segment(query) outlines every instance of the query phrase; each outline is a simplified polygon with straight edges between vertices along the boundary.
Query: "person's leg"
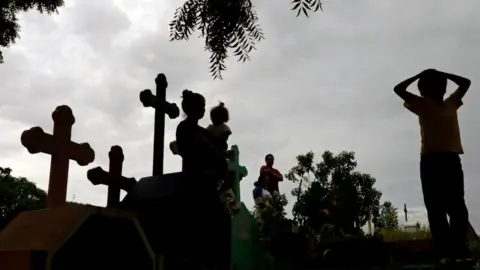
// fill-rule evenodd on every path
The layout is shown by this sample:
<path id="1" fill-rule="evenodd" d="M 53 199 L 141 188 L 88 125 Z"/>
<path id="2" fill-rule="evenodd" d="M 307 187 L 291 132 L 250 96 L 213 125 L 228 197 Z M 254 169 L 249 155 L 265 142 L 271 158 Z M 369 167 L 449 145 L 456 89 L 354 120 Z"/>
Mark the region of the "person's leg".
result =
<path id="1" fill-rule="evenodd" d="M 447 212 L 450 218 L 451 245 L 452 255 L 453 257 L 461 259 L 469 257 L 469 251 L 467 243 L 468 217 L 468 212 L 464 197 L 464 177 L 460 157 L 457 155 L 451 155 L 445 160 L 449 163 L 443 165 L 447 170 L 444 176 L 448 178 L 449 188 L 449 202 L 447 206 Z"/>
<path id="2" fill-rule="evenodd" d="M 446 198 L 443 195 L 445 191 L 442 174 L 442 169 L 439 160 L 441 160 L 437 155 L 422 155 L 420 165 L 421 182 L 425 206 L 427 210 L 431 234 L 436 252 L 439 259 L 448 257 L 449 224 L 446 215 L 446 207 L 444 203 Z"/>

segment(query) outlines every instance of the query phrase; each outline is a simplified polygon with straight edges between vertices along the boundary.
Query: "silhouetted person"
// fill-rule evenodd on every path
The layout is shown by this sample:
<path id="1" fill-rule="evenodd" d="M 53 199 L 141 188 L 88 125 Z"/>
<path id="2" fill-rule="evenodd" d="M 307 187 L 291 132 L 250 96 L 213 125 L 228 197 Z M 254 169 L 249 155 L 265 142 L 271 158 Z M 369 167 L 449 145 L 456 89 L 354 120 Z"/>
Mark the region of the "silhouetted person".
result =
<path id="1" fill-rule="evenodd" d="M 206 128 L 211 134 L 214 138 L 215 142 L 216 142 L 218 147 L 222 149 L 226 152 L 228 149 L 228 145 L 227 141 L 232 132 L 228 125 L 226 124 L 229 120 L 229 112 L 222 101 L 217 106 L 213 107 L 210 112 L 210 116 L 212 123 Z"/>
<path id="2" fill-rule="evenodd" d="M 405 107 L 418 116 L 420 125 L 421 139 L 420 173 L 425 205 L 428 212 L 431 234 L 441 263 L 452 262 L 451 258 L 460 261 L 468 261 L 470 257 L 469 251 L 466 241 L 466 235 L 468 224 L 468 213 L 464 197 L 464 177 L 460 157 L 463 152 L 457 114 L 457 110 L 463 104 L 462 99 L 470 86 L 470 80 L 459 76 L 442 72 L 432 69 L 428 69 L 398 84 L 394 89 L 395 93 L 405 101 Z M 459 85 L 456 91 L 444 100 L 448 79 Z M 421 97 L 407 91 L 407 87 L 417 79 Z M 446 219 L 449 214 L 450 222 Z"/>
<path id="3" fill-rule="evenodd" d="M 266 164 L 261 167 L 260 170 L 260 176 L 263 177 L 264 190 L 265 189 L 273 196 L 279 195 L 279 187 L 278 182 L 283 181 L 283 177 L 282 175 L 277 169 L 273 168 L 274 160 L 274 156 L 271 154 L 267 154 L 265 157 L 265 162 Z"/>
<path id="4" fill-rule="evenodd" d="M 184 252 L 187 257 L 192 258 L 200 264 L 218 267 L 215 269 L 229 269 L 228 259 L 229 255 L 229 224 L 230 216 L 226 212 L 217 190 L 217 182 L 224 176 L 227 169 L 227 165 L 223 149 L 218 148 L 209 138 L 206 130 L 198 125 L 198 121 L 203 118 L 205 111 L 205 100 L 203 96 L 186 89 L 183 93 L 182 109 L 186 115 L 186 119 L 179 123 L 176 132 L 176 141 L 179 153 L 183 160 L 182 174 L 186 181 L 185 193 L 181 205 L 184 217 L 180 221 L 183 233 L 179 238 L 178 242 L 182 245 L 179 252 Z"/>

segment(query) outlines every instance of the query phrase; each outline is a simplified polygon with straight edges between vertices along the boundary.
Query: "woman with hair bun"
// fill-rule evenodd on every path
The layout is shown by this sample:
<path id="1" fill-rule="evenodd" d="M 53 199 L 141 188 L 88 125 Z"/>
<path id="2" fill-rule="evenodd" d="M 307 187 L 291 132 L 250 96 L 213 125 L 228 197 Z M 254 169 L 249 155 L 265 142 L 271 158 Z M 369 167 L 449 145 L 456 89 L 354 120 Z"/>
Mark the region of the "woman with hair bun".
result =
<path id="1" fill-rule="evenodd" d="M 182 102 L 181 107 L 187 117 L 179 123 L 176 132 L 176 142 L 179 154 L 183 160 L 182 174 L 186 185 L 181 207 L 183 213 L 181 222 L 183 234 L 179 242 L 183 242 L 181 249 L 189 257 L 204 265 L 214 266 L 218 269 L 222 269 L 228 266 L 220 266 L 226 263 L 221 254 L 222 250 L 229 250 L 225 242 L 228 235 L 229 226 L 225 222 L 231 218 L 225 210 L 217 190 L 217 184 L 220 179 L 228 171 L 228 166 L 224 156 L 224 151 L 215 145 L 204 128 L 198 125 L 199 120 L 203 118 L 205 113 L 205 98 L 200 94 L 185 89 L 182 94 Z"/>

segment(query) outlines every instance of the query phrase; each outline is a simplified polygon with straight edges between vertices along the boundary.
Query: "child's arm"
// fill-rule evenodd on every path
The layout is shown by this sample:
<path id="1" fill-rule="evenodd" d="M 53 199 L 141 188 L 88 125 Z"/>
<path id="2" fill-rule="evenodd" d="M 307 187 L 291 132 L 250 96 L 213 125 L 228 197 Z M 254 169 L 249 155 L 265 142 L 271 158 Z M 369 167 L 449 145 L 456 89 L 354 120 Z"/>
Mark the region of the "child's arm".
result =
<path id="1" fill-rule="evenodd" d="M 394 87 L 394 92 L 401 98 L 408 103 L 409 102 L 419 96 L 417 96 L 407 91 L 407 89 L 414 81 L 418 80 L 423 72 L 422 72 L 418 74 L 401 82 Z"/>
<path id="2" fill-rule="evenodd" d="M 450 80 L 458 85 L 458 87 L 456 91 L 450 96 L 450 98 L 454 98 L 460 100 L 462 99 L 468 90 L 472 82 L 468 79 L 457 75 L 438 71 L 442 74 L 449 80 Z"/>

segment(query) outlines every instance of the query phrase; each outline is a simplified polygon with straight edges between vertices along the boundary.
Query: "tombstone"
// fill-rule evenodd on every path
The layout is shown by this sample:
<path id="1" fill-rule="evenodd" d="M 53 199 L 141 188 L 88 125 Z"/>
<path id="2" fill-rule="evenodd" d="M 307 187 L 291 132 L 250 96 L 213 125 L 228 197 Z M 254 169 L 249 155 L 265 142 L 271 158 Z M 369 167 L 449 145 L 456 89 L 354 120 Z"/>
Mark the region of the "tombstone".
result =
<path id="1" fill-rule="evenodd" d="M 156 95 L 152 94 L 151 90 L 145 90 L 140 93 L 140 100 L 144 107 L 149 107 L 154 108 L 155 112 L 154 137 L 153 164 L 153 170 L 152 175 L 163 175 L 164 149 L 165 121 L 165 114 L 169 115 L 172 120 L 178 117 L 180 113 L 178 106 L 174 103 L 170 103 L 166 101 L 166 89 L 168 85 L 165 74 L 159 74 L 155 80 L 156 86 Z"/>
<path id="2" fill-rule="evenodd" d="M 258 228 L 255 220 L 253 216 L 241 200 L 240 191 L 240 182 L 248 173 L 247 169 L 239 164 L 239 151 L 238 146 L 234 145 L 231 148 L 231 155 L 228 161 L 229 172 L 229 176 L 233 178 L 233 186 L 235 197 L 235 201 L 241 205 L 241 207 L 239 211 L 233 215 L 231 225 L 231 257 L 232 269 L 241 270 L 257 270 L 265 269 L 266 264 L 273 264 L 273 258 L 266 253 L 263 248 L 258 236 Z"/>
<path id="3" fill-rule="evenodd" d="M 54 130 L 53 135 L 45 134 L 41 128 L 37 127 L 24 132 L 22 136 L 22 144 L 32 153 L 47 153 L 52 155 L 48 200 L 48 208 L 43 210 L 23 212 L 10 222 L 0 233 L 0 270 L 66 270 L 103 270 L 107 269 L 126 270 L 155 270 L 155 259 L 154 254 L 137 220 L 134 215 L 122 211 L 81 205 L 72 205 L 65 202 L 68 177 L 68 165 L 69 159 L 74 159 L 81 165 L 86 165 L 94 160 L 94 151 L 86 144 L 78 144 L 70 141 L 71 135 L 71 128 L 74 122 L 72 110 L 66 106 L 59 106 L 53 114 L 54 124 Z"/>
<path id="4" fill-rule="evenodd" d="M 112 208 L 118 207 L 120 200 L 120 190 L 123 190 L 127 192 L 130 192 L 136 184 L 136 180 L 133 178 L 129 178 L 122 176 L 122 170 L 124 158 L 123 151 L 120 146 L 112 146 L 109 155 L 109 172 L 104 171 L 101 167 L 97 167 L 89 170 L 87 173 L 87 177 L 93 185 L 98 185 L 100 184 L 108 186 L 108 192 L 107 207 Z"/>
<path id="5" fill-rule="evenodd" d="M 94 161 L 95 155 L 93 150 L 88 143 L 79 144 L 71 141 L 71 132 L 75 119 L 71 109 L 65 105 L 57 107 L 52 114 L 53 122 L 54 120 L 53 135 L 46 134 L 41 127 L 34 127 L 23 132 L 21 136 L 22 145 L 32 154 L 41 153 L 45 153 L 51 155 L 51 161 L 49 185 L 48 189 L 47 208 L 51 208 L 65 205 L 67 189 L 69 164 L 70 159 L 75 160 L 81 166 L 85 166 Z"/>

